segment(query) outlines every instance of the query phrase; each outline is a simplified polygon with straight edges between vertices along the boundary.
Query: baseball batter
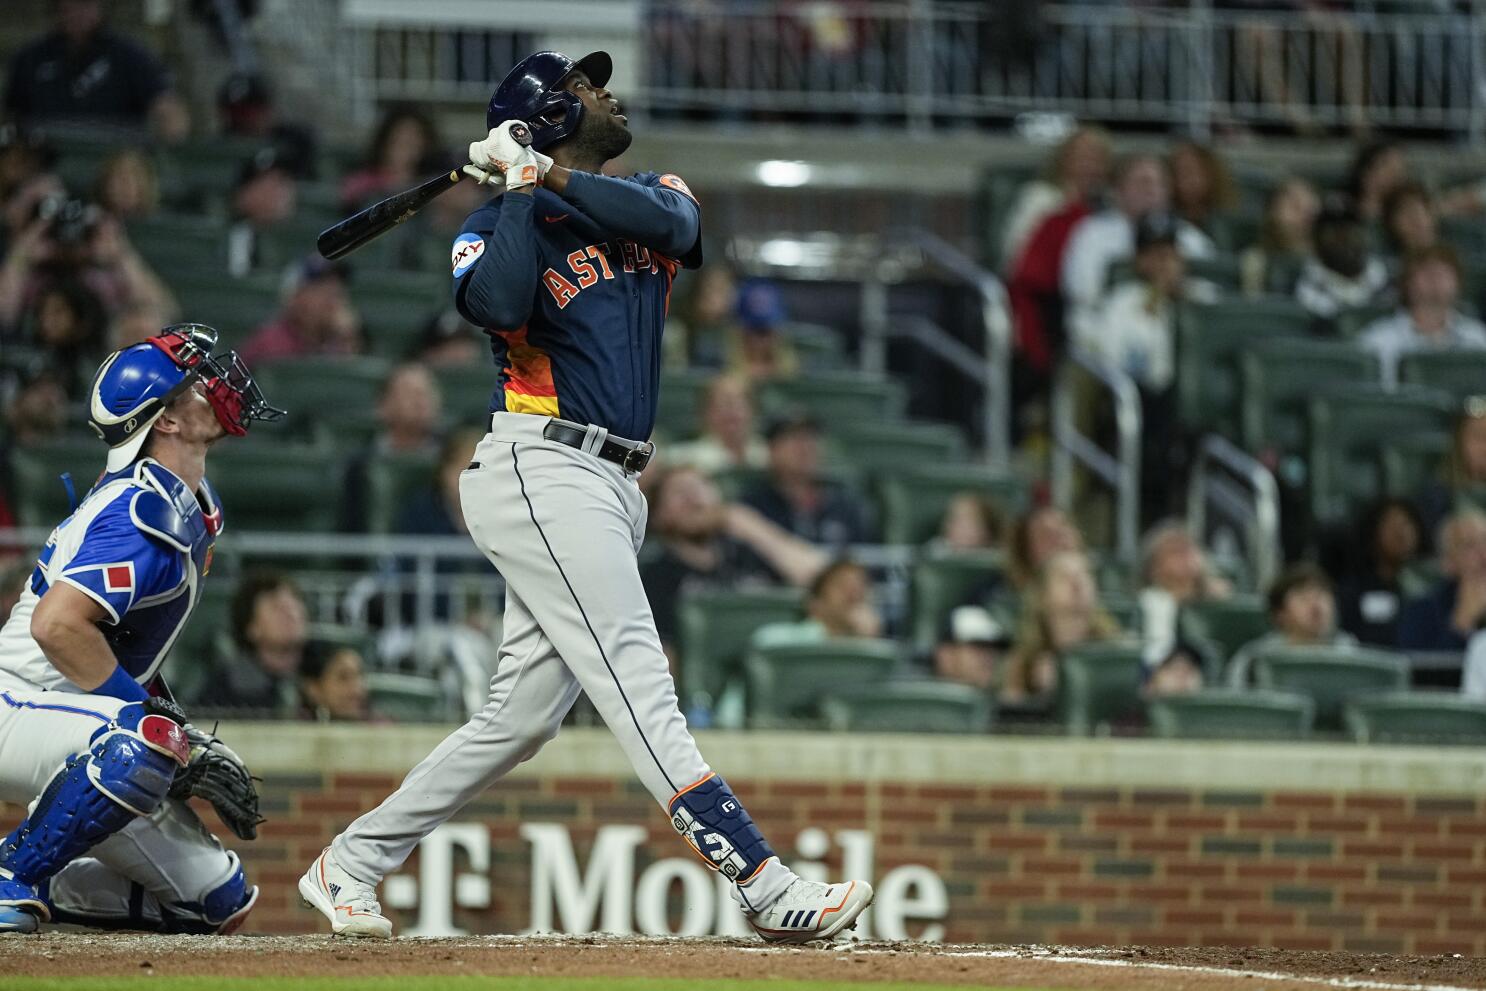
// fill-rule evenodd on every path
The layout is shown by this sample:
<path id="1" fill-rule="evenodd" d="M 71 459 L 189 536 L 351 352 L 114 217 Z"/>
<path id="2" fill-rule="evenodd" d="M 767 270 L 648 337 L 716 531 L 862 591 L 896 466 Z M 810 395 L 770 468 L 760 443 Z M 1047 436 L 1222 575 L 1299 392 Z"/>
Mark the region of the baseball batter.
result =
<path id="1" fill-rule="evenodd" d="M 105 471 L 75 511 L 52 531 L 26 589 L 0 632 L 0 799 L 30 805 L 28 818 L 0 844 L 0 932 L 32 932 L 46 919 L 92 926 L 203 933 L 230 932 L 240 925 L 258 897 L 234 853 L 225 850 L 182 799 L 201 793 L 179 786 L 202 780 L 191 768 L 240 763 L 220 742 L 192 728 L 159 679 L 159 667 L 193 609 L 223 517 L 205 471 L 206 449 L 228 433 L 242 435 L 251 421 L 283 415 L 266 404 L 237 355 L 211 356 L 217 332 L 200 325 L 178 325 L 107 358 L 92 383 L 88 421 L 111 447 Z M 223 816 L 239 835 L 249 839 L 258 825 L 256 793 L 242 768 L 246 817 Z"/>
<path id="2" fill-rule="evenodd" d="M 632 142 L 620 104 L 604 86 L 611 74 L 611 57 L 600 51 L 577 61 L 545 51 L 520 62 L 496 89 L 487 112 L 488 137 L 470 146 L 471 173 L 484 180 L 504 175 L 504 194 L 472 214 L 453 246 L 454 299 L 461 313 L 490 333 L 499 370 L 489 431 L 461 479 L 461 504 L 472 537 L 507 581 L 507 604 L 499 664 L 486 706 L 431 753 L 380 806 L 357 819 L 312 863 L 298 885 L 305 900 L 327 917 L 335 934 L 388 937 L 392 928 L 376 900 L 376 884 L 403 863 L 418 841 L 554 737 L 580 692 L 586 692 L 674 827 L 708 865 L 728 877 L 746 917 L 765 940 L 795 942 L 831 937 L 851 926 L 873 898 L 865 881 L 826 884 L 804 881 L 783 865 L 725 781 L 706 764 L 687 728 L 636 565 L 647 512 L 637 481 L 651 456 L 665 314 L 676 271 L 701 265 L 700 207 L 684 181 L 669 173 L 607 178 L 599 170 Z"/>

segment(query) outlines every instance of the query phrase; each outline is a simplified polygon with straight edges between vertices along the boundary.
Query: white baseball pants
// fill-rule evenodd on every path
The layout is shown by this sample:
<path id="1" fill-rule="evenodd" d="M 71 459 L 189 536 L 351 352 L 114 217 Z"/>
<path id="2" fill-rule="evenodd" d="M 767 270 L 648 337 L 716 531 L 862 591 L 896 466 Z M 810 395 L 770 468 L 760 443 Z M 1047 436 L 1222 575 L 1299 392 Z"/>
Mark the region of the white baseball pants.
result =
<path id="1" fill-rule="evenodd" d="M 228 879 L 237 865 L 187 805 L 167 798 L 152 815 L 137 818 L 52 876 L 49 898 L 57 909 L 74 915 L 150 921 L 159 919 L 159 903 L 195 902 Z M 89 749 L 91 735 L 114 718 L 125 703 L 113 697 L 0 687 L 0 800 L 29 808 L 69 757 Z"/>
<path id="2" fill-rule="evenodd" d="M 506 579 L 507 599 L 499 661 L 486 706 L 426 757 L 381 805 L 357 819 L 331 845 L 340 866 L 363 881 L 377 882 L 401 865 L 421 839 L 554 737 L 580 691 L 587 693 L 655 800 L 666 810 L 673 796 L 712 773 L 687 728 L 635 560 L 644 536 L 647 508 L 635 476 L 595 456 L 607 433 L 591 426 L 583 451 L 549 441 L 541 436 L 547 417 L 498 412 L 460 483 L 461 503 L 471 537 Z M 749 884 L 745 908 L 767 906 L 795 877 L 775 859 Z"/>

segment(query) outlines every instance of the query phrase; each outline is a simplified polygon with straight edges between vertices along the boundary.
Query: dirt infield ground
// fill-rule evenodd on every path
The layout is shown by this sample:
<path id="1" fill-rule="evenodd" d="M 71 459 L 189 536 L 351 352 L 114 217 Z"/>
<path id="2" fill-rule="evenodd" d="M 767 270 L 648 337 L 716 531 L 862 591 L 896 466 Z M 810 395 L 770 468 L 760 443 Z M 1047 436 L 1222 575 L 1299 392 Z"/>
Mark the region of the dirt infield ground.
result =
<path id="1" fill-rule="evenodd" d="M 1026 989 L 1142 989 L 1194 991 L 1282 991 L 1335 987 L 1398 991 L 1402 989 L 1486 989 L 1486 959 L 1457 957 L 1406 957 L 1252 949 L 1083 949 L 858 942 L 784 949 L 729 938 L 657 939 L 627 937 L 476 937 L 367 943 L 316 937 L 243 936 L 224 938 L 51 933 L 0 938 L 0 986 L 32 986 L 36 979 L 51 979 L 44 986 L 110 987 L 109 978 L 151 977 L 151 987 L 197 986 L 199 978 L 330 978 L 349 987 L 399 978 L 396 988 L 418 988 L 442 975 L 536 978 L 538 987 L 561 987 L 651 986 L 634 980 L 683 980 L 688 988 L 735 987 L 737 981 L 787 982 L 800 986 L 966 986 Z"/>

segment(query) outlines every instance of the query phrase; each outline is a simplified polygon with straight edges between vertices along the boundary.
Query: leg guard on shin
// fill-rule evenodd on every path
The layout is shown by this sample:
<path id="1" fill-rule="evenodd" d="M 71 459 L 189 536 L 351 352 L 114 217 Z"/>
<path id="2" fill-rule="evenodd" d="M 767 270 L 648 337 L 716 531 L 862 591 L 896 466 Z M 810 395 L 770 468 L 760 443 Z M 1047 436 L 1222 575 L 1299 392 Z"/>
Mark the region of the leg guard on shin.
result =
<path id="1" fill-rule="evenodd" d="M 162 903 L 161 908 L 161 928 L 163 932 L 201 934 L 230 934 L 242 925 L 258 898 L 258 888 L 248 884 L 239 859 L 235 853 L 228 851 L 232 869 L 227 878 L 203 893 L 197 901 Z"/>
<path id="2" fill-rule="evenodd" d="M 724 780 L 714 773 L 676 794 L 670 801 L 668 809 L 674 828 L 710 867 L 739 884 L 747 883 L 776 855 Z"/>
<path id="3" fill-rule="evenodd" d="M 28 817 L 0 845 L 0 876 L 34 886 L 139 816 L 151 814 L 166 796 L 176 770 L 187 762 L 188 746 L 179 725 L 161 716 L 146 714 L 138 704 L 122 708 L 117 719 L 96 733 L 89 751 L 70 757 L 49 783 Z"/>

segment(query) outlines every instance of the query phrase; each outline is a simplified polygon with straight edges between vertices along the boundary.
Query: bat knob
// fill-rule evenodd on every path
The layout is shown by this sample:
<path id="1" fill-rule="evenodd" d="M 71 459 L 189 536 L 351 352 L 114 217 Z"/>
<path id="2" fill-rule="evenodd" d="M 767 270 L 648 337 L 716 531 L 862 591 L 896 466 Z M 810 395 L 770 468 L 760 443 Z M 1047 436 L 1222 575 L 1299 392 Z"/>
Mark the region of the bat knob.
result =
<path id="1" fill-rule="evenodd" d="M 524 147 L 530 147 L 532 143 L 531 133 L 528 127 L 520 122 L 510 127 L 509 133 L 511 138 L 520 145 Z"/>

